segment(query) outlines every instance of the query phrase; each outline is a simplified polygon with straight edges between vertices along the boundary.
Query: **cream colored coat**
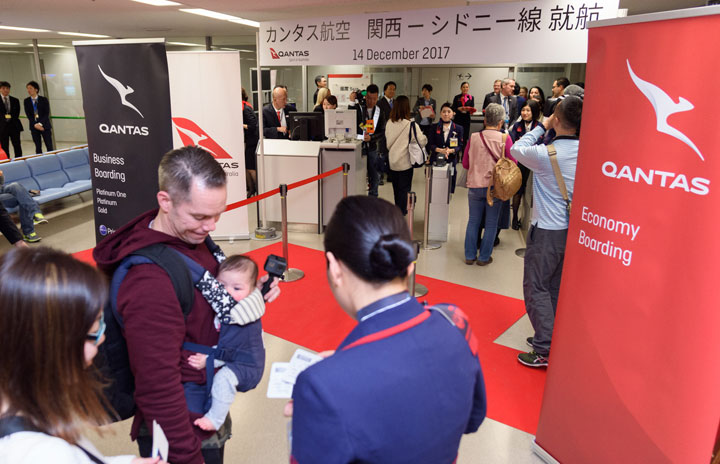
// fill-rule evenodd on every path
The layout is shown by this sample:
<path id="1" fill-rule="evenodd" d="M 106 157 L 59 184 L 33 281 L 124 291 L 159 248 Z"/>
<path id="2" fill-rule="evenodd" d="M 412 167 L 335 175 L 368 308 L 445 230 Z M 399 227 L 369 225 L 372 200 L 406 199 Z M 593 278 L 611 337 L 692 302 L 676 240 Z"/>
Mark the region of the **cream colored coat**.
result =
<path id="1" fill-rule="evenodd" d="M 395 122 L 388 120 L 385 130 L 385 134 L 389 156 L 389 166 L 392 171 L 404 171 L 410 169 L 412 166 L 408 149 L 410 128 L 411 120 L 402 120 Z M 427 143 L 427 138 L 421 131 L 419 126 L 416 125 L 417 140 L 423 148 Z"/>

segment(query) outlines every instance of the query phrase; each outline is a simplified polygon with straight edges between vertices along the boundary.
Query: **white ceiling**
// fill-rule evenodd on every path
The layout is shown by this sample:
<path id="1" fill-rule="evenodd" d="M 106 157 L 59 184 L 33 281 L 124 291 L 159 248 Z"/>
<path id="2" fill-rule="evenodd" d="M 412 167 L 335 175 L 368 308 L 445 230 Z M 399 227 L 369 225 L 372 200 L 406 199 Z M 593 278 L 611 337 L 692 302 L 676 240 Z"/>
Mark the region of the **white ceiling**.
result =
<path id="1" fill-rule="evenodd" d="M 189 14 L 178 11 L 179 7 L 156 7 L 125 0 L 0 0 L 0 25 L 21 26 L 59 31 L 103 34 L 119 38 L 142 37 L 197 37 L 212 36 L 216 38 L 246 36 L 239 43 L 254 44 L 255 28 Z M 465 6 L 469 2 L 457 0 L 380 0 L 363 1 L 353 0 L 300 0 L 180 0 L 184 8 L 202 8 L 258 21 L 276 20 L 301 17 L 321 17 L 378 12 L 458 6 Z M 620 0 L 620 8 L 629 8 L 629 15 L 701 6 L 705 5 L 705 0 Z M 53 33 L 34 33 L 4 30 L 0 30 L 0 42 L 23 39 L 69 39 Z M 508 0 L 488 0 L 472 3 L 495 3 Z"/>

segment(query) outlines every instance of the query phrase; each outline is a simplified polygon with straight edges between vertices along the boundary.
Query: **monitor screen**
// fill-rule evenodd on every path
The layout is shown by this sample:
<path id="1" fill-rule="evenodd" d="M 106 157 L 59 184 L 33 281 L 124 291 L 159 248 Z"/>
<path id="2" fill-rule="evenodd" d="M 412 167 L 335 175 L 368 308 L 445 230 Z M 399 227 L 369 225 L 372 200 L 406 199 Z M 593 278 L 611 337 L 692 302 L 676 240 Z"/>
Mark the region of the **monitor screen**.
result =
<path id="1" fill-rule="evenodd" d="M 288 130 L 290 131 L 290 140 L 321 141 L 325 140 L 324 119 L 324 114 L 321 112 L 292 112 L 287 115 Z"/>

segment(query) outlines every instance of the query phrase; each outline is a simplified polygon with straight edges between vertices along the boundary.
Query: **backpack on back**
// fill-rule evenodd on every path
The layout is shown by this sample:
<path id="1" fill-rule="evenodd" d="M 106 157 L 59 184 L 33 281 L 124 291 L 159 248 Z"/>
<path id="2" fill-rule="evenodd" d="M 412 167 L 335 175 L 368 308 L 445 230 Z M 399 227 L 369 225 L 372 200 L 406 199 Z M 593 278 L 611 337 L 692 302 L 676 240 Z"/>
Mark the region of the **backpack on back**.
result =
<path id="1" fill-rule="evenodd" d="M 493 180 L 492 184 L 487 191 L 487 202 L 489 206 L 493 206 L 493 197 L 505 201 L 510 199 L 515 195 L 522 185 L 522 174 L 516 163 L 505 157 L 505 145 L 507 138 L 507 134 L 503 133 L 502 156 L 497 160 L 492 172 L 493 176 Z M 481 131 L 480 136 L 488 151 L 492 157 L 492 152 L 488 146 Z"/>
<path id="2" fill-rule="evenodd" d="M 161 267 L 168 275 L 172 283 L 185 319 L 189 313 L 194 303 L 194 287 L 190 273 L 182 257 L 172 249 L 162 244 L 154 244 L 134 252 L 124 259 L 113 273 L 110 288 L 110 297 L 103 310 L 104 320 L 106 324 L 105 342 L 98 346 L 98 354 L 93 362 L 99 370 L 104 380 L 110 381 L 104 389 L 104 394 L 114 411 L 108 411 L 115 420 L 124 420 L 134 416 L 136 408 L 134 398 L 135 384 L 129 361 L 126 341 L 122 332 L 124 325 L 117 308 L 117 297 L 120 286 L 130 268 L 135 265 L 152 263 Z"/>

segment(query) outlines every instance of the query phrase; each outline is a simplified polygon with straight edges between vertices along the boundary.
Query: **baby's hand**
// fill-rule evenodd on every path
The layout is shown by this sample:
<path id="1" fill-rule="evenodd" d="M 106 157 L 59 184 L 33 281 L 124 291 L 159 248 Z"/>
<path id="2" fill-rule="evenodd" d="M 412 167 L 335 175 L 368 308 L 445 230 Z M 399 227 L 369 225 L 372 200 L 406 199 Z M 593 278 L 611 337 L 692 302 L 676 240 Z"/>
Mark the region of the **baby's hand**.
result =
<path id="1" fill-rule="evenodd" d="M 206 363 L 207 355 L 197 353 L 192 355 L 188 358 L 188 362 L 190 366 L 198 370 L 206 368 Z"/>

